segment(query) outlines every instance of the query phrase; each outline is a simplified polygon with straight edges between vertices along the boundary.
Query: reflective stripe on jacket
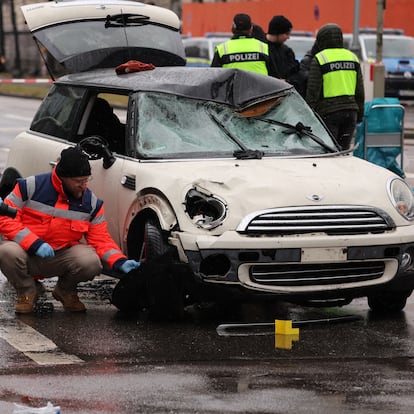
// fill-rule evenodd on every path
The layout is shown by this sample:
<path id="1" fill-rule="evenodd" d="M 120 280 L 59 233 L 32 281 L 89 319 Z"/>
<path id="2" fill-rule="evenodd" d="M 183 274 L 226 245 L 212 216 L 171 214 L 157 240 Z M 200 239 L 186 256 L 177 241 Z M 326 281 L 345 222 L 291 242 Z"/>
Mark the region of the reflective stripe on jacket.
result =
<path id="1" fill-rule="evenodd" d="M 110 269 L 117 260 L 126 258 L 109 234 L 104 214 L 103 201 L 97 198 L 91 190 L 86 189 L 81 200 L 70 198 L 64 191 L 61 180 L 53 169 L 53 172 L 29 177 L 25 179 L 18 179 L 13 191 L 7 197 L 4 202 L 18 209 L 18 213 L 15 219 L 0 216 L 0 233 L 4 235 L 6 239 L 14 241 L 30 254 L 34 254 L 43 242 L 49 243 L 54 250 L 64 249 L 80 243 L 82 238 L 95 249 L 99 257 Z"/>
<path id="2" fill-rule="evenodd" d="M 323 80 L 323 97 L 327 98 L 347 95 L 351 96 L 355 95 L 357 80 L 357 71 L 359 67 L 359 61 L 355 54 L 346 49 L 340 48 L 334 48 L 330 49 L 326 49 L 316 54 L 315 56 L 321 68 Z"/>
<path id="3" fill-rule="evenodd" d="M 222 67 L 227 68 L 237 68 L 266 75 L 268 74 L 267 66 L 266 64 L 269 58 L 268 46 L 266 43 L 262 42 L 257 39 L 249 37 L 238 37 L 240 38 L 231 39 L 217 46 L 216 49 L 221 60 Z"/>

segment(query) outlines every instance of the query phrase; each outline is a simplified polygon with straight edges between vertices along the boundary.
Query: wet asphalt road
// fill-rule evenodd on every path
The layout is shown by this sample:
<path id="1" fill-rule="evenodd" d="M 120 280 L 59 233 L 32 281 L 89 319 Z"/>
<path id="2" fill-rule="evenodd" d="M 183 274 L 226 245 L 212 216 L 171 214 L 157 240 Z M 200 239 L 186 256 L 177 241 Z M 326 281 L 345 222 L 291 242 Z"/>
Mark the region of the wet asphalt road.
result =
<path id="1" fill-rule="evenodd" d="M 62 413 L 357 413 L 414 413 L 414 297 L 410 299 L 405 311 L 394 316 L 376 317 L 370 313 L 365 299 L 359 299 L 342 308 L 321 309 L 300 307 L 285 303 L 269 306 L 247 304 L 228 313 L 217 313 L 213 308 L 189 309 L 187 320 L 179 323 L 166 323 L 147 321 L 144 315 L 123 315 L 110 304 L 110 294 L 114 281 L 104 278 L 82 286 L 81 296 L 88 308 L 88 313 L 80 315 L 69 314 L 49 295 L 55 280 L 46 281 L 46 300 L 35 314 L 14 316 L 14 293 L 2 275 L 0 281 L 0 413 L 13 413 L 13 403 L 44 407 L 48 400 L 61 407 Z M 350 322 L 336 323 L 330 322 L 300 327 L 299 337 L 277 335 L 277 348 L 273 326 L 232 331 L 230 336 L 217 334 L 217 326 L 234 322 L 271 323 L 276 319 L 290 319 L 296 321 L 337 318 L 346 314 L 361 318 Z"/>
<path id="2" fill-rule="evenodd" d="M 75 315 L 64 312 L 60 304 L 52 299 L 53 279 L 44 283 L 45 291 L 42 304 L 34 315 L 14 315 L 14 292 L 0 274 L 0 414 L 13 413 L 15 403 L 36 407 L 45 406 L 48 401 L 60 406 L 62 414 L 151 413 L 323 413 L 359 414 L 414 413 L 414 297 L 410 298 L 404 312 L 391 316 L 376 317 L 370 313 L 365 299 L 359 299 L 344 307 L 327 309 L 304 308 L 284 303 L 266 306 L 251 304 L 226 312 L 207 306 L 188 310 L 187 319 L 180 323 L 164 323 L 148 321 L 144 315 L 123 315 L 109 303 L 114 280 L 103 278 L 82 286 L 81 297 L 88 307 L 87 314 Z M 0 119 L 0 129 L 3 148 L 7 147 L 8 140 L 30 120 L 32 110 L 11 98 L 4 105 L 1 96 L 3 110 Z M 300 321 L 335 318 L 349 315 L 360 318 L 351 322 L 318 324 L 300 327 L 299 336 L 275 336 L 271 324 L 276 318 Z M 217 328 L 221 323 L 266 323 L 270 326 L 234 332 L 227 336 L 218 335 Z M 1 152 L 0 166 L 4 165 L 7 149 Z M 414 160 L 407 164 L 410 171 L 414 172 Z"/>

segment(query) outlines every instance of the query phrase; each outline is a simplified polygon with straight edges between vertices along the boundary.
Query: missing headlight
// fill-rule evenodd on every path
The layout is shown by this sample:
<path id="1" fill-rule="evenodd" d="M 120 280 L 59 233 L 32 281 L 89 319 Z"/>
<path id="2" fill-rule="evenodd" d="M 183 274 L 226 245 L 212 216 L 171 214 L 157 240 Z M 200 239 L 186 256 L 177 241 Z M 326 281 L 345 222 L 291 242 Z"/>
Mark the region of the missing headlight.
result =
<path id="1" fill-rule="evenodd" d="M 210 230 L 215 228 L 222 224 L 226 216 L 227 208 L 225 202 L 212 195 L 207 195 L 195 189 L 188 190 L 185 200 L 185 204 L 186 212 L 192 220 L 196 226 L 205 229 Z"/>

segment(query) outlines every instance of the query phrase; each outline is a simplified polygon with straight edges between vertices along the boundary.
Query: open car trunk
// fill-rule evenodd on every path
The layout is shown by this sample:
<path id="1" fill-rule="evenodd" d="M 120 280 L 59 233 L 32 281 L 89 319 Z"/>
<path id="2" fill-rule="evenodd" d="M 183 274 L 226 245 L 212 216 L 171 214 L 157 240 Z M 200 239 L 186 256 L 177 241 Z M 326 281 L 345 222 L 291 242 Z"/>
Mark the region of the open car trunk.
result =
<path id="1" fill-rule="evenodd" d="M 72 1 L 48 2 L 22 6 L 21 8 L 29 28 L 33 35 L 52 78 L 55 79 L 63 74 L 81 72 L 93 69 L 115 67 L 129 60 L 137 60 L 157 66 L 185 66 L 185 54 L 180 33 L 180 22 L 177 16 L 170 10 L 133 1 L 103 0 L 88 0 L 86 1 Z"/>

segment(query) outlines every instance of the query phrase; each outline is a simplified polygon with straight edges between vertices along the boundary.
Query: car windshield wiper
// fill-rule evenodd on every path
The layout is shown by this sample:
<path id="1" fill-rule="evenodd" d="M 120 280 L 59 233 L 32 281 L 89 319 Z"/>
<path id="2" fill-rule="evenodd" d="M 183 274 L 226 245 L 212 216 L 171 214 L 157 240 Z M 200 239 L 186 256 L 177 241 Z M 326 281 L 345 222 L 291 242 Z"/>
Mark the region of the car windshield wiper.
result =
<path id="1" fill-rule="evenodd" d="M 149 23 L 150 19 L 148 16 L 137 14 L 118 14 L 114 15 L 107 15 L 105 23 L 105 28 L 112 27 L 140 26 Z"/>
<path id="2" fill-rule="evenodd" d="M 286 128 L 287 130 L 282 132 L 285 134 L 290 134 L 294 133 L 301 137 L 306 136 L 310 138 L 315 142 L 328 151 L 332 153 L 338 152 L 337 149 L 330 146 L 317 136 L 312 133 L 311 127 L 303 125 L 300 121 L 295 125 L 285 123 L 269 119 L 261 119 L 257 118 L 257 120 L 264 122 L 281 126 Z"/>
<path id="3" fill-rule="evenodd" d="M 240 140 L 229 131 L 226 127 L 215 115 L 210 112 L 208 112 L 209 117 L 224 131 L 227 136 L 241 148 L 241 150 L 237 150 L 233 152 L 233 156 L 238 159 L 261 159 L 263 156 L 263 152 L 258 150 L 254 150 L 250 149 L 243 144 Z"/>

